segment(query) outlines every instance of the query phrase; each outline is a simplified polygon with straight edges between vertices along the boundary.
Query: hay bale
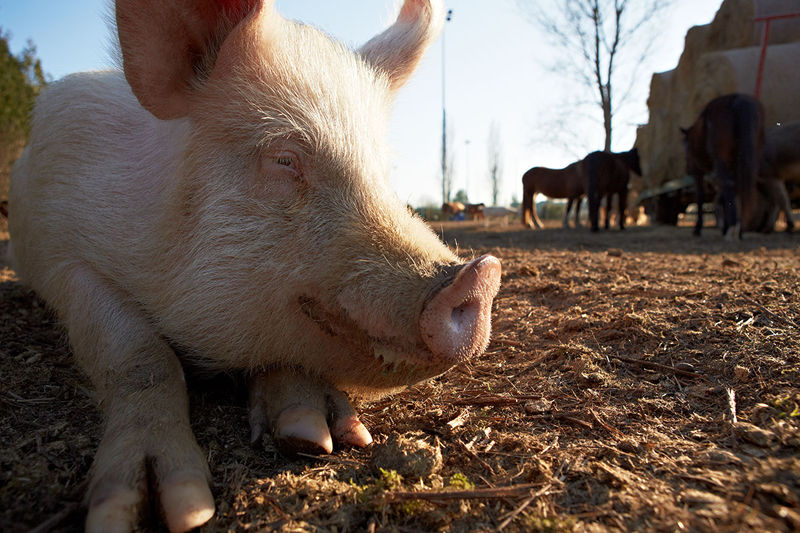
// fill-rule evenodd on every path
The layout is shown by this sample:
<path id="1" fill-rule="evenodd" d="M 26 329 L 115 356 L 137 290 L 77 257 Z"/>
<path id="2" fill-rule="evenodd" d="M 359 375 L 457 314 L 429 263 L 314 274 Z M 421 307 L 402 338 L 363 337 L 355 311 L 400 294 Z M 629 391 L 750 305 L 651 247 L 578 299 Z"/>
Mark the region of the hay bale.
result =
<path id="1" fill-rule="evenodd" d="M 711 53 L 701 56 L 698 61 L 695 84 L 681 118 L 683 124 L 691 124 L 708 102 L 714 98 L 726 94 L 737 92 L 754 95 L 760 52 L 759 46 Z M 800 70 L 797 66 L 800 55 L 800 42 L 769 46 L 764 67 L 764 74 L 761 89 L 761 99 L 765 108 L 767 126 L 780 122 L 800 121 L 800 108 L 797 104 L 797 96 L 800 85 Z"/>
<path id="2" fill-rule="evenodd" d="M 684 49 L 675 70 L 654 74 L 651 80 L 648 108 L 650 115 L 648 124 L 637 133 L 637 146 L 640 150 L 645 187 L 655 187 L 685 175 L 685 160 L 679 127 L 688 127 L 694 122 L 704 106 L 714 97 L 733 92 L 754 93 L 759 55 L 764 23 L 754 24 L 753 18 L 800 11 L 799 0 L 724 0 L 711 24 L 691 27 L 686 34 Z M 761 96 L 767 110 L 768 125 L 778 121 L 797 120 L 800 106 L 792 105 L 792 96 L 800 90 L 800 77 L 795 66 L 800 55 L 800 18 L 772 21 Z"/>
<path id="3" fill-rule="evenodd" d="M 647 102 L 648 107 L 652 115 L 654 110 L 659 112 L 668 111 L 670 106 L 671 87 L 672 87 L 671 81 L 676 72 L 674 68 L 673 70 L 653 74 L 651 78 L 650 91 Z"/>
<path id="4" fill-rule="evenodd" d="M 653 155 L 652 138 L 652 126 L 648 124 L 637 126 L 636 139 L 633 146 L 638 149 L 640 160 L 640 164 L 642 171 L 641 179 L 633 178 L 634 173 L 630 182 L 630 189 L 638 194 L 644 189 L 652 186 L 653 182 L 651 175 L 651 163 Z"/>
<path id="5" fill-rule="evenodd" d="M 754 18 L 798 12 L 800 9 L 797 0 L 725 0 L 722 4 L 710 26 L 707 45 L 707 51 L 716 51 L 737 48 L 743 48 L 762 44 L 764 23 L 753 23 Z M 791 19 L 777 20 L 771 22 L 769 44 L 781 44 L 800 41 L 800 17 Z"/>
<path id="6" fill-rule="evenodd" d="M 685 166 L 682 161 L 682 153 L 675 107 L 680 105 L 681 101 L 675 98 L 675 93 L 677 69 L 654 74 L 651 80 L 651 89 L 648 105 L 650 115 L 648 124 L 641 132 L 637 132 L 637 145 L 639 149 L 643 173 L 643 188 L 656 187 L 669 180 L 681 177 Z M 676 169 L 675 160 L 675 142 L 678 147 L 678 164 Z"/>
<path id="7" fill-rule="evenodd" d="M 682 52 L 677 66 L 675 80 L 671 83 L 675 84 L 672 92 L 674 96 L 676 89 L 690 87 L 693 85 L 694 71 L 697 60 L 701 55 L 709 51 L 708 41 L 711 30 L 711 24 L 694 26 L 689 29 L 686 34 L 684 48 Z"/>

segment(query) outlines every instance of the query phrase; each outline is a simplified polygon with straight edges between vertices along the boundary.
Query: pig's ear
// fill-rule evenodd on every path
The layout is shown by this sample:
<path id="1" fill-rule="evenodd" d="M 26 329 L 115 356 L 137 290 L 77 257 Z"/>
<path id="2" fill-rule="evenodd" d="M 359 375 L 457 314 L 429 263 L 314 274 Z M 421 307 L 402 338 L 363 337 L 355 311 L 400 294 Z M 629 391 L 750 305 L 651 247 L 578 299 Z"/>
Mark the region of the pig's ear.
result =
<path id="1" fill-rule="evenodd" d="M 272 4 L 271 0 L 115 0 L 116 19 L 125 76 L 141 105 L 160 119 L 172 119 L 187 115 L 189 108 L 189 96 L 203 69 L 212 66 L 218 50 L 231 30 L 250 13 L 264 4 Z"/>
<path id="2" fill-rule="evenodd" d="M 359 51 L 366 61 L 387 73 L 393 92 L 405 83 L 415 69 L 427 47 L 438 37 L 442 27 L 444 16 L 443 0 L 405 0 L 395 23 L 390 27 L 363 45 Z"/>

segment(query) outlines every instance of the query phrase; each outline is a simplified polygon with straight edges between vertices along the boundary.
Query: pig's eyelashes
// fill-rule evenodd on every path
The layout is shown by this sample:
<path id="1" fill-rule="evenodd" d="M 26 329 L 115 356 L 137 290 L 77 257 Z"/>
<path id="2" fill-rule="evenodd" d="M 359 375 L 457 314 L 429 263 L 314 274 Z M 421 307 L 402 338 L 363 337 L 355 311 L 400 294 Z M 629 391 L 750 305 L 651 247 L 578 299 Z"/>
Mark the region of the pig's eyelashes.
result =
<path id="1" fill-rule="evenodd" d="M 294 173 L 296 177 L 300 177 L 302 174 L 301 167 L 298 156 L 291 152 L 282 152 L 273 156 L 272 155 L 272 160 L 275 164 L 286 167 Z"/>

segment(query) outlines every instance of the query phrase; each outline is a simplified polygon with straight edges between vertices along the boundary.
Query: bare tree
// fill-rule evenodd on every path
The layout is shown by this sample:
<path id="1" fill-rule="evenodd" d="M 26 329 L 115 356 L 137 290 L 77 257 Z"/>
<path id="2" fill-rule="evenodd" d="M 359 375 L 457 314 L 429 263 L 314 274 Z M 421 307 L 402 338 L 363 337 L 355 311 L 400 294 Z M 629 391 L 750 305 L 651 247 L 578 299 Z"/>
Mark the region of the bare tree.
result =
<path id="1" fill-rule="evenodd" d="M 488 157 L 489 175 L 492 191 L 492 206 L 498 205 L 498 199 L 502 177 L 502 145 L 500 135 L 499 126 L 497 122 L 493 120 L 490 125 L 487 144 L 488 150 Z"/>
<path id="2" fill-rule="evenodd" d="M 655 23 L 672 2 L 668 0 L 553 0 L 533 3 L 528 0 L 517 0 L 520 9 L 562 49 L 563 53 L 557 58 L 559 70 L 579 81 L 594 94 L 594 102 L 601 108 L 605 139 L 604 150 L 611 151 L 614 117 L 637 80 L 636 72 L 646 61 L 657 33 Z M 620 74 L 620 67 L 624 60 L 627 67 L 626 73 L 627 83 Z M 620 85 L 624 87 L 617 97 L 617 91 Z"/>

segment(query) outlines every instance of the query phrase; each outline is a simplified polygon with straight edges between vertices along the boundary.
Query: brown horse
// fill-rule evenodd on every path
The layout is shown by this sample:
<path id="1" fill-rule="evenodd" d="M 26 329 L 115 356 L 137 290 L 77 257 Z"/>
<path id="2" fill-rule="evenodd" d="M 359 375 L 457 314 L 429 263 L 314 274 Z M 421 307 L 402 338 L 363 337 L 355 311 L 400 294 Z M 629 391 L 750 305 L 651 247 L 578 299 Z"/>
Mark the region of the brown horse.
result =
<path id="1" fill-rule="evenodd" d="M 463 203 L 459 202 L 444 202 L 441 208 L 442 216 L 447 219 L 455 219 L 461 212 L 465 211 L 466 207 Z"/>
<path id="2" fill-rule="evenodd" d="M 787 183 L 793 186 L 800 185 L 800 122 L 795 122 L 774 127 L 765 131 L 765 141 L 759 166 L 759 174 L 758 181 L 760 189 L 766 189 L 767 197 L 777 209 L 783 212 L 786 223 L 786 232 L 792 232 L 794 227 L 791 204 L 786 188 Z"/>
<path id="3" fill-rule="evenodd" d="M 730 94 L 716 98 L 709 102 L 693 125 L 687 129 L 683 129 L 687 166 L 687 173 L 693 177 L 696 185 L 696 199 L 698 207 L 698 217 L 694 231 L 694 235 L 700 235 L 702 226 L 702 206 L 704 201 L 703 176 L 713 171 L 716 176 L 723 209 L 723 236 L 729 238 L 736 233 L 741 238 L 743 225 L 748 226 L 755 213 L 754 205 L 758 167 L 764 141 L 764 109 L 760 102 L 751 96 L 740 94 Z"/>
<path id="4" fill-rule="evenodd" d="M 568 199 L 563 221 L 563 227 L 569 227 L 568 222 L 569 213 L 574 201 L 576 201 L 575 214 L 575 226 L 580 227 L 579 217 L 580 206 L 584 192 L 584 186 L 580 160 L 562 169 L 554 169 L 543 167 L 534 167 L 525 172 L 522 178 L 523 188 L 522 224 L 533 229 L 541 229 L 542 225 L 536 210 L 535 197 L 537 193 L 541 193 L 551 198 L 564 198 Z"/>
<path id="5" fill-rule="evenodd" d="M 589 205 L 589 215 L 592 231 L 596 232 L 599 228 L 598 220 L 600 203 L 603 196 L 606 196 L 605 229 L 609 229 L 613 195 L 618 195 L 618 216 L 620 229 L 625 229 L 625 213 L 627 205 L 628 185 L 631 171 L 641 176 L 641 170 L 638 150 L 634 148 L 626 152 L 616 153 L 600 151 L 592 152 L 583 159 L 583 171 L 586 181 L 586 188 Z"/>

